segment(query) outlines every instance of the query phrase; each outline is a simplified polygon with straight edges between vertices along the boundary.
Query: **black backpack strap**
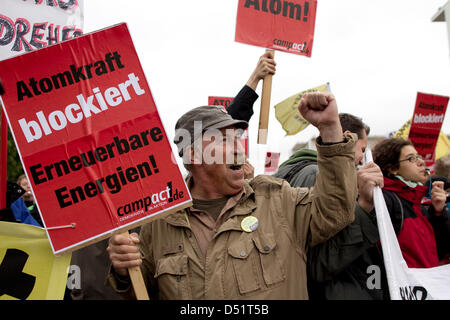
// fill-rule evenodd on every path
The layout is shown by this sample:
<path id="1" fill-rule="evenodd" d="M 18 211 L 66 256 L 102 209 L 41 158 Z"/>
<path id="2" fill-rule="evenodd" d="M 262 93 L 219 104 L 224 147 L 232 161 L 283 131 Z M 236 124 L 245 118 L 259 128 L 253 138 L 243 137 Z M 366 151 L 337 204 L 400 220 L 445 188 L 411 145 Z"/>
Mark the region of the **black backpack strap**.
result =
<path id="1" fill-rule="evenodd" d="M 382 190 L 386 193 L 392 196 L 392 198 L 396 200 L 400 209 L 400 227 L 398 230 L 398 234 L 402 230 L 404 218 L 404 210 L 403 205 L 400 199 L 396 193 L 396 192 L 389 190 Z M 397 233 L 395 226 L 393 225 L 394 227 L 394 229 Z M 392 214 L 390 211 L 390 215 L 393 216 Z M 397 215 L 396 217 L 398 217 Z"/>
<path id="2" fill-rule="evenodd" d="M 400 232 L 402 229 L 404 218 L 404 213 L 403 206 L 399 198 L 395 192 L 393 192 L 393 194 L 396 199 L 397 200 L 400 207 L 401 215 L 401 220 L 400 229 L 399 228 Z"/>

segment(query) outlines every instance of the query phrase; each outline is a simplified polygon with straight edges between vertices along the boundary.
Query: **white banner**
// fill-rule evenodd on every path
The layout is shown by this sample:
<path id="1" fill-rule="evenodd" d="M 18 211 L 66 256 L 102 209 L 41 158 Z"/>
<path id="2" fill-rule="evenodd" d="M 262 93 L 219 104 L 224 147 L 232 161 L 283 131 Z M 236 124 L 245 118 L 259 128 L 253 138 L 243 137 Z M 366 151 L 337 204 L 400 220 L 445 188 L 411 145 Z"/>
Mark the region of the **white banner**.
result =
<path id="1" fill-rule="evenodd" d="M 2 60 L 23 53 L 38 49 L 82 35 L 83 25 L 83 4 L 84 0 L 1 0 L 0 5 L 0 60 Z"/>
<path id="2" fill-rule="evenodd" d="M 376 212 L 378 228 L 381 242 L 390 295 L 392 300 L 446 300 L 450 299 L 450 265 L 446 265 L 432 268 L 408 268 L 407 264 L 403 257 L 390 217 L 380 186 L 374 188 L 374 203 Z M 366 162 L 373 161 L 371 151 L 367 149 L 366 154 Z"/>

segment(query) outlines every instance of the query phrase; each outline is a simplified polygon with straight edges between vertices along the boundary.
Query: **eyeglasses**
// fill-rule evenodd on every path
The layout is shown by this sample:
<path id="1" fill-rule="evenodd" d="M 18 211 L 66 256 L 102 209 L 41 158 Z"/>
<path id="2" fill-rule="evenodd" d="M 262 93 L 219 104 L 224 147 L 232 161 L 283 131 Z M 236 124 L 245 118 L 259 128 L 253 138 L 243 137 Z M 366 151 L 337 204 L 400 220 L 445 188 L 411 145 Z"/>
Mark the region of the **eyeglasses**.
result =
<path id="1" fill-rule="evenodd" d="M 406 159 L 400 160 L 398 161 L 399 163 L 404 161 L 408 161 L 412 163 L 416 163 L 418 160 L 422 160 L 424 158 L 420 155 L 419 154 L 411 156 L 410 156 Z"/>

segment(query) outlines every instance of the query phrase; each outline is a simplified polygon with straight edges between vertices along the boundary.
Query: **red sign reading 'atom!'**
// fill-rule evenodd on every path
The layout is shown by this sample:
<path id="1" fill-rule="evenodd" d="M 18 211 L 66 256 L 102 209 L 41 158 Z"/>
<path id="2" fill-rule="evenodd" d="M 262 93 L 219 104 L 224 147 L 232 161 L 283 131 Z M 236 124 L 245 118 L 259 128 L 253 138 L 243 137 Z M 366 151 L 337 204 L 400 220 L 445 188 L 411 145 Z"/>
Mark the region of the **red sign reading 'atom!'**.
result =
<path id="1" fill-rule="evenodd" d="M 258 46 L 269 49 L 273 49 L 310 57 L 313 44 L 317 2 L 316 0 L 239 0 L 237 15 L 235 41 Z"/>

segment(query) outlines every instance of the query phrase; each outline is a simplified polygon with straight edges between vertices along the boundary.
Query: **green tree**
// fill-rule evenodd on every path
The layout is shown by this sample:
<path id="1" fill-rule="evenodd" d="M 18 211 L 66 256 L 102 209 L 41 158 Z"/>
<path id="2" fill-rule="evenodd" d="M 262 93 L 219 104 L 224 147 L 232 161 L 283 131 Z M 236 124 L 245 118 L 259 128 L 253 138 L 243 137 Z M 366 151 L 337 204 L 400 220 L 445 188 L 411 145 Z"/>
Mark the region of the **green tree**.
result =
<path id="1" fill-rule="evenodd" d="M 10 132 L 9 128 L 8 128 L 7 151 L 7 180 L 9 181 L 16 182 L 18 176 L 24 173 L 20 158 L 15 145 L 14 140 Z"/>

